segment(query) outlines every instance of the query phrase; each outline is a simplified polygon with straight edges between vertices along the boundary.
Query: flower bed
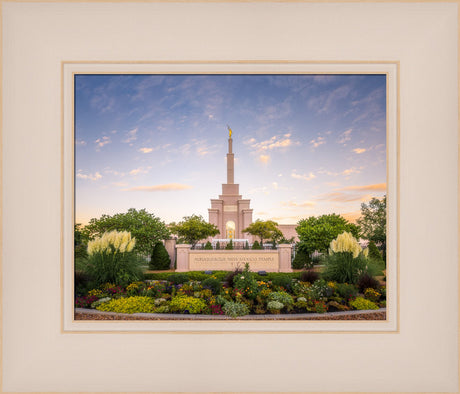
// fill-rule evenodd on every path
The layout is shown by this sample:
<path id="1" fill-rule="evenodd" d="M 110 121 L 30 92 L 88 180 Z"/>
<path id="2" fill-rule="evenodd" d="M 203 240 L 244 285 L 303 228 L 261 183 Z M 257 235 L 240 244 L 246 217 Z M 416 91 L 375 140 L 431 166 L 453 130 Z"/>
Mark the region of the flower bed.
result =
<path id="1" fill-rule="evenodd" d="M 249 271 L 247 266 L 243 271 L 232 272 L 222 275 L 190 273 L 186 274 L 169 274 L 168 278 L 133 282 L 125 287 L 117 286 L 107 283 L 80 296 L 75 299 L 75 308 L 89 308 L 101 311 L 132 314 L 136 313 L 222 315 L 234 318 L 250 315 L 311 314 L 322 314 L 335 311 L 374 310 L 386 307 L 386 289 L 372 282 L 372 287 L 362 289 L 358 284 L 339 283 L 318 278 L 314 276 L 305 275 L 272 275 L 263 279 L 258 275 Z"/>

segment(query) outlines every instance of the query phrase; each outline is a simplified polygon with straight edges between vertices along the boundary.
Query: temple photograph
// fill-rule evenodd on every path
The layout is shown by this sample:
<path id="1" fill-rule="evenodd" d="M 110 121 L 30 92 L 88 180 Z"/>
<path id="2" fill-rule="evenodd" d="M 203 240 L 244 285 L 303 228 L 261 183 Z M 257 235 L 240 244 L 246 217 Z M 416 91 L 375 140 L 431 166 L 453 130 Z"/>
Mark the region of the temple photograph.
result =
<path id="1" fill-rule="evenodd" d="M 104 313 L 118 313 L 120 319 L 136 318 L 137 312 L 160 317 L 203 315 L 216 319 L 249 319 L 255 315 L 282 318 L 322 319 L 337 313 L 344 319 L 384 320 L 386 315 L 386 276 L 387 110 L 387 78 L 385 74 L 119 74 L 76 74 L 74 78 L 75 104 L 74 140 L 75 156 L 75 315 L 77 319 L 104 319 Z"/>

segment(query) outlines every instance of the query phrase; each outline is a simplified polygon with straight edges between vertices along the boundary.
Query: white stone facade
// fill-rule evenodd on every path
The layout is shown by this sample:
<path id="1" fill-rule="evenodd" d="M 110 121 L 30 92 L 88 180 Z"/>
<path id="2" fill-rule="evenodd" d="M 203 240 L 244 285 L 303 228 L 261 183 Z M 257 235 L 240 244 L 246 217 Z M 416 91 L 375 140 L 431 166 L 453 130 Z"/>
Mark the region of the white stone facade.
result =
<path id="1" fill-rule="evenodd" d="M 239 192 L 239 184 L 234 184 L 234 155 L 232 151 L 232 140 L 231 136 L 228 140 L 227 169 L 227 183 L 222 184 L 222 193 L 218 199 L 211 199 L 211 208 L 208 209 L 209 217 L 209 223 L 216 225 L 221 233 L 214 238 L 225 239 L 246 239 L 251 243 L 253 239 L 251 235 L 243 233 L 242 230 L 247 227 L 252 223 L 252 217 L 253 211 L 250 207 L 250 199 L 243 199 Z"/>

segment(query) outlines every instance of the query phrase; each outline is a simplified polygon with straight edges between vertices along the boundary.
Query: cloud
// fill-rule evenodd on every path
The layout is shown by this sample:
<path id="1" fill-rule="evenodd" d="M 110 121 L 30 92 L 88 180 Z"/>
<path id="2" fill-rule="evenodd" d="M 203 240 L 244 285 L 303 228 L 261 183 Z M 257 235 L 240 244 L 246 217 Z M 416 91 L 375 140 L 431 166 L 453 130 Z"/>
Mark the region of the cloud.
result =
<path id="1" fill-rule="evenodd" d="M 106 167 L 104 170 L 105 173 L 107 174 L 111 174 L 117 176 L 122 177 L 126 175 L 126 173 L 117 171 L 110 168 L 111 167 Z"/>
<path id="2" fill-rule="evenodd" d="M 290 132 L 285 134 L 272 136 L 270 139 L 259 142 L 252 138 L 244 142 L 245 144 L 249 145 L 254 149 L 256 153 L 266 152 L 275 149 L 280 149 L 287 148 L 293 145 L 298 145 L 300 142 L 293 142 L 291 138 Z"/>
<path id="3" fill-rule="evenodd" d="M 326 175 L 331 176 L 337 176 L 342 175 L 347 176 L 355 173 L 356 174 L 361 173 L 364 168 L 365 167 L 362 166 L 358 167 L 352 167 L 348 169 L 343 170 L 342 172 L 335 172 L 327 170 L 323 168 L 317 171 L 317 173 Z"/>
<path id="4" fill-rule="evenodd" d="M 145 148 L 140 148 L 139 151 L 143 153 L 149 153 L 153 151 L 153 149 L 151 148 L 147 148 L 143 147 Z"/>
<path id="5" fill-rule="evenodd" d="M 361 201 L 365 201 L 368 199 L 368 195 L 364 196 L 360 194 L 359 195 L 340 192 L 330 192 L 332 193 L 327 193 L 322 195 L 318 197 L 318 200 L 326 201 L 345 202 Z"/>
<path id="6" fill-rule="evenodd" d="M 361 173 L 361 172 L 364 167 L 360 166 L 362 167 L 353 167 L 345 170 L 340 174 L 344 175 L 348 175 Z"/>
<path id="7" fill-rule="evenodd" d="M 344 132 L 340 134 L 339 140 L 337 142 L 340 144 L 344 144 L 352 139 L 351 138 L 352 129 L 349 129 Z"/>
<path id="8" fill-rule="evenodd" d="M 312 207 L 316 205 L 316 202 L 312 201 L 296 202 L 291 200 L 289 201 L 283 201 L 282 200 L 281 205 L 285 207 L 296 208 L 298 207 L 303 208 L 308 207 Z"/>
<path id="9" fill-rule="evenodd" d="M 127 132 L 126 133 L 126 138 L 123 140 L 121 141 L 124 143 L 130 143 L 136 140 L 137 138 L 137 134 L 138 128 L 135 128 L 131 130 Z"/>
<path id="10" fill-rule="evenodd" d="M 307 104 L 308 108 L 315 111 L 320 114 L 325 112 L 332 111 L 338 106 L 340 101 L 348 98 L 349 94 L 354 90 L 351 84 L 339 86 L 337 89 L 327 91 L 322 94 L 316 95 L 308 100 Z"/>
<path id="11" fill-rule="evenodd" d="M 112 142 L 109 136 L 103 136 L 102 138 L 98 138 L 98 139 L 94 141 L 97 145 L 98 148 L 101 148 L 106 145 Z"/>
<path id="12" fill-rule="evenodd" d="M 76 140 L 75 143 L 75 145 L 79 146 L 83 146 L 87 145 L 86 141 L 82 140 Z"/>
<path id="13" fill-rule="evenodd" d="M 264 164 L 267 164 L 270 160 L 270 156 L 268 155 L 260 155 L 259 157 L 259 161 Z"/>
<path id="14" fill-rule="evenodd" d="M 149 167 L 141 167 L 134 169 L 129 172 L 130 175 L 135 176 L 140 174 L 144 174 L 149 173 L 147 172 L 151 169 L 150 165 Z"/>
<path id="15" fill-rule="evenodd" d="M 292 172 L 291 175 L 292 178 L 297 179 L 307 180 L 308 181 L 313 179 L 317 177 L 311 172 L 308 175 L 304 174 L 297 174 L 296 172 Z"/>
<path id="16" fill-rule="evenodd" d="M 270 194 L 267 187 L 265 186 L 261 187 L 254 188 L 248 191 L 248 194 L 253 194 L 262 193 L 266 195 Z"/>
<path id="17" fill-rule="evenodd" d="M 386 191 L 386 183 L 380 183 L 378 184 L 372 184 L 360 186 L 350 186 L 338 189 L 335 190 L 340 191 Z"/>
<path id="18" fill-rule="evenodd" d="M 138 191 L 155 192 L 160 191 L 158 192 L 174 191 L 190 189 L 193 187 L 190 185 L 175 183 L 171 183 L 169 184 L 164 184 L 148 186 L 140 186 L 127 189 L 124 189 L 124 191 Z"/>
<path id="19" fill-rule="evenodd" d="M 315 139 L 311 140 L 310 143 L 313 147 L 314 148 L 316 148 L 321 145 L 326 143 L 325 138 L 320 136 Z"/>
<path id="20" fill-rule="evenodd" d="M 76 177 L 82 179 L 87 180 L 96 181 L 102 178 L 102 175 L 98 172 L 97 172 L 93 174 L 92 173 L 88 174 L 83 174 L 81 170 L 78 170 Z"/>
<path id="21" fill-rule="evenodd" d="M 358 154 L 360 154 L 366 152 L 366 149 L 364 148 L 357 148 L 353 149 L 354 152 Z"/>

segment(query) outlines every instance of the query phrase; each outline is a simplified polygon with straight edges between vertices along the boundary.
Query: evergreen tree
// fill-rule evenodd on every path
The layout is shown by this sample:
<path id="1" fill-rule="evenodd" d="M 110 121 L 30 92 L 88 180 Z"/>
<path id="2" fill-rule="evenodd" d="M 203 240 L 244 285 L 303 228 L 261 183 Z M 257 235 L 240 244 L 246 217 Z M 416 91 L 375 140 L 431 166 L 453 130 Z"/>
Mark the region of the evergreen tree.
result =
<path id="1" fill-rule="evenodd" d="M 228 250 L 232 250 L 234 249 L 232 239 L 230 239 L 230 242 L 226 245 L 225 249 Z"/>
<path id="2" fill-rule="evenodd" d="M 257 240 L 253 242 L 252 249 L 254 250 L 261 250 L 262 248 L 258 241 Z"/>
<path id="3" fill-rule="evenodd" d="M 216 246 L 216 250 L 220 250 L 220 243 L 221 242 L 217 241 Z"/>
<path id="4" fill-rule="evenodd" d="M 150 269 L 155 270 L 166 270 L 170 269 L 170 265 L 171 263 L 169 255 L 164 245 L 161 242 L 156 244 L 153 250 L 152 254 L 152 258 L 150 262 Z"/>
<path id="5" fill-rule="evenodd" d="M 204 247 L 205 250 L 211 250 L 213 249 L 212 245 L 210 241 L 207 241 L 207 242 Z"/>
<path id="6" fill-rule="evenodd" d="M 292 262 L 292 268 L 297 269 L 303 269 L 310 266 L 311 262 L 310 257 L 306 248 L 302 246 L 301 242 L 297 248 L 295 256 Z"/>

